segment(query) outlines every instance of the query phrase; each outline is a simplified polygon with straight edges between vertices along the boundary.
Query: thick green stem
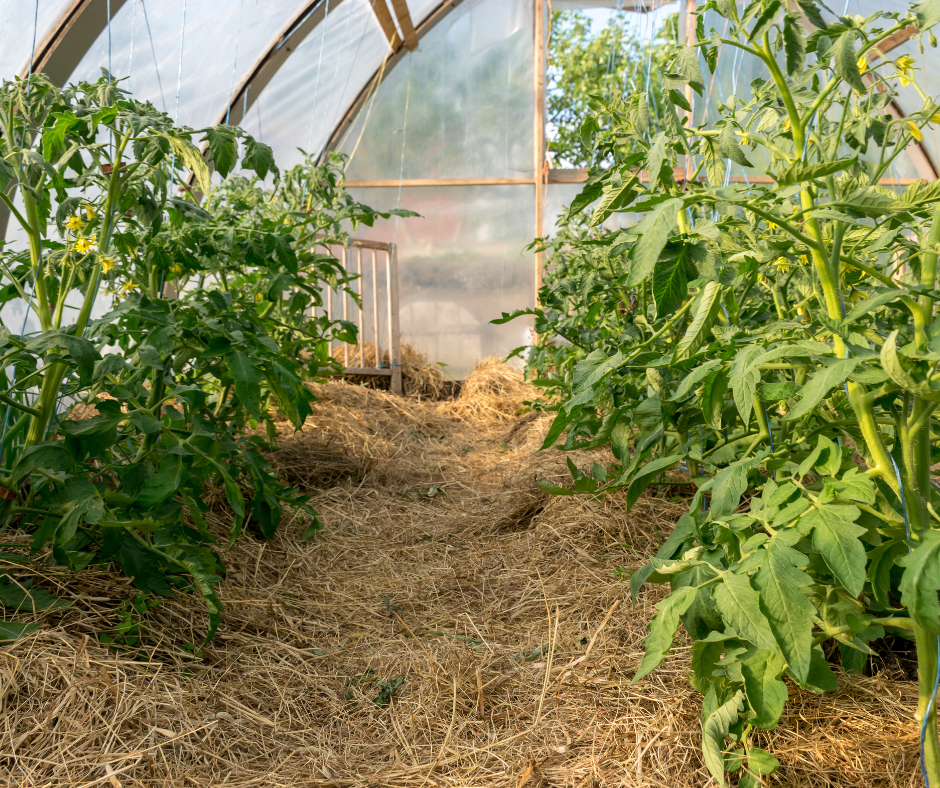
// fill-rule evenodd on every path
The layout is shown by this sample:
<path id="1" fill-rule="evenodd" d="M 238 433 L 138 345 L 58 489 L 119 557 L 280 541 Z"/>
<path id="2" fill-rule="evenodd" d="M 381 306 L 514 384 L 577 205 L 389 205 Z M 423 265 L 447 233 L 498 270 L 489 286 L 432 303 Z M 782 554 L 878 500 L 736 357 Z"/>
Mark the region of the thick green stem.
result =
<path id="1" fill-rule="evenodd" d="M 937 702 L 931 703 L 936 682 L 938 667 L 938 636 L 914 624 L 914 628 L 918 665 L 918 704 L 915 716 L 919 731 L 926 725 L 923 752 L 926 771 L 930 786 L 940 786 L 940 741 L 937 724 Z"/>
<path id="2" fill-rule="evenodd" d="M 36 311 L 42 328 L 45 332 L 52 328 L 52 317 L 48 301 L 45 278 L 42 268 L 41 251 L 41 236 L 38 213 L 32 194 L 24 188 L 22 192 L 25 214 L 29 227 L 27 232 L 29 244 L 31 267 L 35 281 L 35 295 L 37 303 Z"/>

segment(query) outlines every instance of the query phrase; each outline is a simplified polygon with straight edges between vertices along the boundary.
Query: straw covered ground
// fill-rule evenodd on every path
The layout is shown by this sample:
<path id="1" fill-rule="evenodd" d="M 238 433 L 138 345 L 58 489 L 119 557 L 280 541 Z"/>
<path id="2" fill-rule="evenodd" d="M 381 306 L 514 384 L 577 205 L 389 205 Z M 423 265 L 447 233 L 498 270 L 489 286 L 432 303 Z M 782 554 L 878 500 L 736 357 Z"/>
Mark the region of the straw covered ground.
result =
<path id="1" fill-rule="evenodd" d="M 536 451 L 549 422 L 518 410 L 531 394 L 516 371 L 488 361 L 473 374 L 456 400 L 429 403 L 336 382 L 317 387 L 316 413 L 302 433 L 284 436 L 274 460 L 286 479 L 311 493 L 326 527 L 313 541 L 300 542 L 301 524 L 289 523 L 271 543 L 247 535 L 225 557 L 230 572 L 220 589 L 226 608 L 218 636 L 195 657 L 185 643 L 198 643 L 206 623 L 198 600 L 184 597 L 163 601 L 140 616 L 120 612 L 136 593 L 128 582 L 99 567 L 71 576 L 40 563 L 2 566 L 15 577 L 55 591 L 74 602 L 43 630 L 0 651 L 0 784 L 15 786 L 400 786 L 404 787 L 707 786 L 699 748 L 699 698 L 687 683 L 688 650 L 678 647 L 658 672 L 630 687 L 658 590 L 645 590 L 635 612 L 615 568 L 641 566 L 673 523 L 682 505 L 647 496 L 627 515 L 618 500 L 544 496 L 532 482 L 536 475 L 562 482 L 568 477 L 562 455 Z M 756 740 L 783 761 L 773 784 L 799 786 L 915 786 L 918 743 L 912 719 L 915 686 L 886 672 L 873 678 L 841 677 L 842 691 L 819 697 L 790 689 L 791 700 L 779 729 Z M 107 648 L 99 643 L 100 633 L 118 635 L 123 620 L 140 642 L 135 647 Z M 223 534 L 227 516 L 220 508 L 215 524 Z"/>

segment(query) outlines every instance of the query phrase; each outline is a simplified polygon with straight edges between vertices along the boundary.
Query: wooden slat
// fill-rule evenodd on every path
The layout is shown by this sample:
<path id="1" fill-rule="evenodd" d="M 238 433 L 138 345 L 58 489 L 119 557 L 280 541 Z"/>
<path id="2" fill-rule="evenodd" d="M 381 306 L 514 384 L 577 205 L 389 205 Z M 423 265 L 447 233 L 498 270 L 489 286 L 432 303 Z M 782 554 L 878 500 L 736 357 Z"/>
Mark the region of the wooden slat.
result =
<path id="1" fill-rule="evenodd" d="M 915 25 L 910 25 L 896 32 L 876 44 L 873 50 L 869 51 L 868 56 L 869 60 L 874 61 L 879 56 L 885 56 L 892 50 L 911 39 L 915 35 L 920 31 Z"/>
<path id="2" fill-rule="evenodd" d="M 534 102 L 534 173 L 536 177 L 535 192 L 535 237 L 541 237 L 543 233 L 544 192 L 545 188 L 543 183 L 545 167 L 545 42 L 544 19 L 545 11 L 544 0 L 533 0 L 534 20 L 534 80 L 533 84 Z M 535 300 L 537 304 L 543 277 L 543 253 L 539 250 L 535 255 L 535 277 L 534 282 Z"/>
<path id="3" fill-rule="evenodd" d="M 547 182 L 550 184 L 555 183 L 580 183 L 586 181 L 590 170 L 583 168 L 553 168 L 548 170 Z"/>
<path id="4" fill-rule="evenodd" d="M 345 187 L 398 187 L 399 185 L 409 187 L 462 186 L 515 185 L 530 185 L 534 182 L 532 178 L 457 178 L 453 179 L 406 179 L 368 180 L 349 180 L 345 182 Z"/>
<path id="5" fill-rule="evenodd" d="M 548 177 L 548 183 L 565 183 L 572 184 L 586 182 L 589 170 L 581 168 L 566 169 L 558 168 L 549 170 Z M 730 180 L 735 183 L 769 184 L 776 183 L 771 176 L 763 175 L 746 176 L 740 175 L 734 175 Z M 884 186 L 909 185 L 921 179 L 909 178 L 882 178 L 879 183 Z M 685 168 L 679 167 L 673 169 L 675 181 L 680 182 L 685 181 Z M 641 172 L 641 181 L 648 182 L 646 173 Z M 913 153 L 915 146 L 911 146 L 907 153 Z M 931 175 L 924 180 L 932 180 L 937 176 Z"/>
<path id="6" fill-rule="evenodd" d="M 404 42 L 409 51 L 414 51 L 418 45 L 417 35 L 409 12 L 406 0 L 391 0 L 398 22 L 400 28 L 404 37 Z"/>
<path id="7" fill-rule="evenodd" d="M 390 243 L 361 239 L 352 239 L 351 243 L 352 247 L 357 248 L 380 250 L 384 250 L 388 251 L 391 247 Z"/>
<path id="8" fill-rule="evenodd" d="M 329 376 L 355 375 L 368 376 L 392 376 L 392 370 L 386 368 L 380 369 L 368 368 L 348 367 L 341 371 L 329 371 L 326 367 L 321 370 Z"/>
<path id="9" fill-rule="evenodd" d="M 393 51 L 397 51 L 402 43 L 394 22 L 386 4 L 386 0 L 374 0 L 373 9 L 375 15 Z"/>
<path id="10" fill-rule="evenodd" d="M 389 334 L 390 346 L 389 350 L 391 374 L 391 389 L 393 393 L 403 394 L 401 358 L 401 337 L 399 317 L 399 302 L 397 249 L 393 243 L 391 252 L 387 254 L 387 277 L 389 320 Z"/>

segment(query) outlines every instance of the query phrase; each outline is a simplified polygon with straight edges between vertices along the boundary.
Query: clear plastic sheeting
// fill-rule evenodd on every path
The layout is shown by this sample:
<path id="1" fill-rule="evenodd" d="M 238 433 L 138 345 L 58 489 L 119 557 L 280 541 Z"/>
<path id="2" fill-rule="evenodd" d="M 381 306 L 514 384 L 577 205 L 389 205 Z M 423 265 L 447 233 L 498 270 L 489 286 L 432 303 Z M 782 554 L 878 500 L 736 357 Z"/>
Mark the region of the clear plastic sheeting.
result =
<path id="1" fill-rule="evenodd" d="M 128 0 L 111 22 L 111 68 L 116 76 L 131 77 L 122 84 L 138 99 L 149 100 L 156 108 L 166 111 L 180 123 L 196 128 L 216 123 L 228 105 L 233 83 L 237 86 L 265 49 L 300 8 L 297 0 Z M 108 31 L 104 30 L 90 47 L 69 81 L 96 80 L 109 61 Z M 182 40 L 182 72 L 179 66 Z M 179 91 L 179 111 L 177 115 L 177 87 Z"/>
<path id="2" fill-rule="evenodd" d="M 302 42 L 268 85 L 254 100 L 242 125 L 250 133 L 272 147 L 278 165 L 283 169 L 302 162 L 300 150 L 319 151 L 325 146 L 334 129 L 390 51 L 388 42 L 373 12 L 371 0 L 343 0 L 337 5 L 334 0 L 326 17 Z"/>
<path id="3" fill-rule="evenodd" d="M 40 46 L 73 0 L 37 0 L 7 0 L 1 0 L 0 5 L 0 78 L 10 80 L 16 75 L 25 74 L 29 68 L 34 38 L 36 47 Z"/>
<path id="4" fill-rule="evenodd" d="M 443 18 L 421 40 L 418 50 L 405 56 L 383 80 L 373 98 L 366 102 L 338 148 L 353 156 L 346 173 L 350 180 L 366 180 L 452 178 L 532 178 L 534 173 L 534 141 L 533 44 L 531 0 L 466 0 Z"/>
<path id="5" fill-rule="evenodd" d="M 505 312 L 534 305 L 534 273 L 533 254 L 523 249 L 532 240 L 534 223 L 534 186 L 517 185 L 500 186 L 432 187 L 402 187 L 400 201 L 397 188 L 359 188 L 350 190 L 356 199 L 383 210 L 399 206 L 421 213 L 421 217 L 378 222 L 374 228 L 360 228 L 356 236 L 385 242 L 394 239 L 398 249 L 400 289 L 400 317 L 403 342 L 413 343 L 432 360 L 446 363 L 445 374 L 454 379 L 464 379 L 479 359 L 492 354 L 502 355 L 527 342 L 528 322 L 521 319 L 496 327 L 489 322 Z"/>

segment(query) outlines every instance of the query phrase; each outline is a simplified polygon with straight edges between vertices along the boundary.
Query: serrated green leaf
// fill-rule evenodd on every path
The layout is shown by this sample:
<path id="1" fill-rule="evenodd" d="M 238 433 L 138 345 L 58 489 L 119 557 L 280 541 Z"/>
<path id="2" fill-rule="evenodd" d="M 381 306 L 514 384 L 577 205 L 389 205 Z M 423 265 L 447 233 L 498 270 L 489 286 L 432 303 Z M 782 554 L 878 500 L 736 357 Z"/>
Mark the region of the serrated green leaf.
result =
<path id="1" fill-rule="evenodd" d="M 783 36 L 787 73 L 792 77 L 797 78 L 802 72 L 805 64 L 806 54 L 806 43 L 803 33 L 802 27 L 793 15 L 789 14 L 784 18 Z"/>
<path id="2" fill-rule="evenodd" d="M 843 33 L 835 40 L 832 52 L 834 56 L 834 68 L 837 74 L 854 89 L 860 93 L 864 93 L 866 89 L 862 79 L 858 64 L 859 57 L 855 49 L 855 43 L 858 32 L 852 28 Z"/>
<path id="3" fill-rule="evenodd" d="M 844 359 L 815 371 L 801 390 L 801 398 L 797 405 L 782 420 L 789 421 L 801 418 L 811 412 L 824 398 L 828 397 L 832 389 L 844 383 L 854 370 L 858 362 L 854 359 Z"/>
<path id="4" fill-rule="evenodd" d="M 716 588 L 714 595 L 719 610 L 725 622 L 731 626 L 740 637 L 763 649 L 773 652 L 777 650 L 777 644 L 767 619 L 760 609 L 758 592 L 754 590 L 746 576 L 728 572 Z"/>
<path id="5" fill-rule="evenodd" d="M 705 379 L 701 390 L 700 401 L 700 407 L 706 423 L 714 429 L 720 430 L 722 422 L 722 413 L 724 406 L 724 397 L 729 385 L 729 375 L 727 370 L 722 367 L 711 372 Z"/>
<path id="6" fill-rule="evenodd" d="M 854 166 L 859 159 L 855 157 L 835 160 L 828 162 L 805 164 L 799 161 L 792 163 L 777 176 L 778 184 L 783 187 L 811 181 L 831 175 Z"/>
<path id="7" fill-rule="evenodd" d="M 746 345 L 737 351 L 732 367 L 730 382 L 736 407 L 745 426 L 749 423 L 752 410 L 754 397 L 761 377 L 760 369 L 753 362 L 755 358 L 764 352 L 764 348 L 757 345 Z"/>
<path id="8" fill-rule="evenodd" d="M 260 407 L 261 391 L 260 384 L 264 377 L 262 373 L 258 368 L 258 361 L 250 357 L 242 351 L 237 351 L 224 356 L 229 373 L 233 379 L 235 392 L 240 404 L 256 419 L 260 420 Z"/>
<path id="9" fill-rule="evenodd" d="M 8 643 L 31 634 L 41 628 L 42 624 L 41 622 L 0 621 L 0 643 Z"/>
<path id="10" fill-rule="evenodd" d="M 842 456 L 841 449 L 826 436 L 820 435 L 818 439 L 818 445 L 820 449 L 820 453 L 813 467 L 822 475 L 833 477 L 837 476 L 841 466 Z"/>
<path id="11" fill-rule="evenodd" d="M 727 701 L 710 714 L 703 723 L 703 761 L 714 779 L 724 788 L 727 784 L 725 780 L 724 761 L 725 740 L 729 734 L 731 728 L 738 720 L 744 705 L 744 693 L 739 690 Z"/>
<path id="12" fill-rule="evenodd" d="M 876 497 L 876 489 L 873 481 L 857 468 L 853 467 L 844 474 L 842 478 L 833 482 L 833 487 L 841 498 L 857 501 L 870 505 L 875 503 Z"/>
<path id="13" fill-rule="evenodd" d="M 737 139 L 733 126 L 729 123 L 722 127 L 721 131 L 718 138 L 721 150 L 725 157 L 729 158 L 734 162 L 743 166 L 748 167 L 754 166 L 749 161 Z"/>
<path id="14" fill-rule="evenodd" d="M 647 172 L 649 183 L 649 189 L 654 190 L 659 184 L 661 171 L 665 158 L 667 141 L 665 132 L 661 132 L 654 138 L 646 157 L 644 165 Z"/>
<path id="15" fill-rule="evenodd" d="M 880 357 L 884 372 L 899 386 L 920 398 L 935 402 L 940 402 L 940 391 L 934 389 L 927 380 L 918 381 L 909 373 L 903 367 L 898 356 L 896 344 L 899 330 L 893 330 L 881 348 Z"/>
<path id="16" fill-rule="evenodd" d="M 827 29 L 827 25 L 819 9 L 815 0 L 796 0 L 796 3 L 806 16 L 809 21 L 816 27 L 824 30 Z"/>
<path id="17" fill-rule="evenodd" d="M 680 618 L 695 598 L 696 589 L 686 586 L 675 591 L 656 605 L 658 611 L 648 625 L 649 634 L 644 641 L 645 652 L 638 670 L 631 681 L 631 685 L 635 684 L 658 666 L 669 652 L 679 626 Z"/>
<path id="18" fill-rule="evenodd" d="M 911 6 L 911 10 L 915 14 L 917 21 L 917 26 L 920 31 L 926 31 L 940 22 L 940 0 L 921 0 L 921 2 L 916 3 Z"/>
<path id="19" fill-rule="evenodd" d="M 701 143 L 700 152 L 704 160 L 706 176 L 708 183 L 713 186 L 719 186 L 723 184 L 726 173 L 726 166 L 719 141 L 709 135 L 701 139 Z"/>
<path id="20" fill-rule="evenodd" d="M 626 494 L 626 507 L 628 512 L 639 498 L 642 493 L 655 477 L 677 465 L 682 460 L 684 455 L 672 455 L 663 457 L 659 457 L 643 465 L 639 472 L 632 478 Z"/>
<path id="21" fill-rule="evenodd" d="M 767 555 L 753 582 L 759 594 L 761 610 L 767 618 L 774 637 L 788 664 L 790 673 L 801 683 L 805 682 L 808 675 L 812 645 L 812 618 L 816 610 L 802 589 L 812 586 L 812 579 L 800 568 L 806 561 L 805 557 L 779 539 L 774 539 L 766 549 Z"/>
<path id="22" fill-rule="evenodd" d="M 233 170 L 237 160 L 237 142 L 234 132 L 225 126 L 217 126 L 207 130 L 206 137 L 212 161 L 215 168 L 224 179 Z"/>
<path id="23" fill-rule="evenodd" d="M 777 14 L 782 4 L 781 0 L 772 0 L 765 8 L 756 21 L 748 37 L 747 41 L 755 41 L 769 31 L 775 20 Z"/>
<path id="24" fill-rule="evenodd" d="M 865 533 L 866 529 L 853 523 L 860 513 L 855 506 L 829 504 L 809 511 L 800 519 L 801 529 L 808 533 L 809 528 L 813 528 L 813 545 L 819 551 L 830 570 L 839 582 L 854 596 L 860 594 L 863 588 L 866 575 L 866 556 L 864 547 L 858 537 Z"/>
<path id="25" fill-rule="evenodd" d="M 741 669 L 744 680 L 746 697 L 753 714 L 749 721 L 758 727 L 768 730 L 775 729 L 788 697 L 787 687 L 780 677 L 784 664 L 783 660 L 777 653 L 759 649 L 741 664 Z"/>
<path id="26" fill-rule="evenodd" d="M 655 206 L 646 217 L 632 229 L 638 237 L 630 252 L 630 271 L 624 284 L 628 287 L 635 287 L 641 284 L 652 271 L 676 224 L 678 211 L 683 209 L 684 202 L 678 198 L 671 198 Z"/>
<path id="27" fill-rule="evenodd" d="M 705 342 L 720 310 L 723 287 L 719 282 L 709 281 L 703 288 L 700 301 L 693 320 L 682 339 L 678 343 L 672 357 L 673 365 L 692 357 Z"/>
<path id="28" fill-rule="evenodd" d="M 909 554 L 896 559 L 895 563 L 905 568 L 900 584 L 901 598 L 902 603 L 919 626 L 933 633 L 940 634 L 940 602 L 937 597 L 940 590 L 940 532 L 932 530 L 919 531 L 920 541 Z"/>
<path id="29" fill-rule="evenodd" d="M 664 257 L 657 262 L 654 268 L 652 292 L 658 316 L 666 317 L 679 308 L 688 295 L 688 284 L 686 258 L 685 249 L 677 255 Z"/>

